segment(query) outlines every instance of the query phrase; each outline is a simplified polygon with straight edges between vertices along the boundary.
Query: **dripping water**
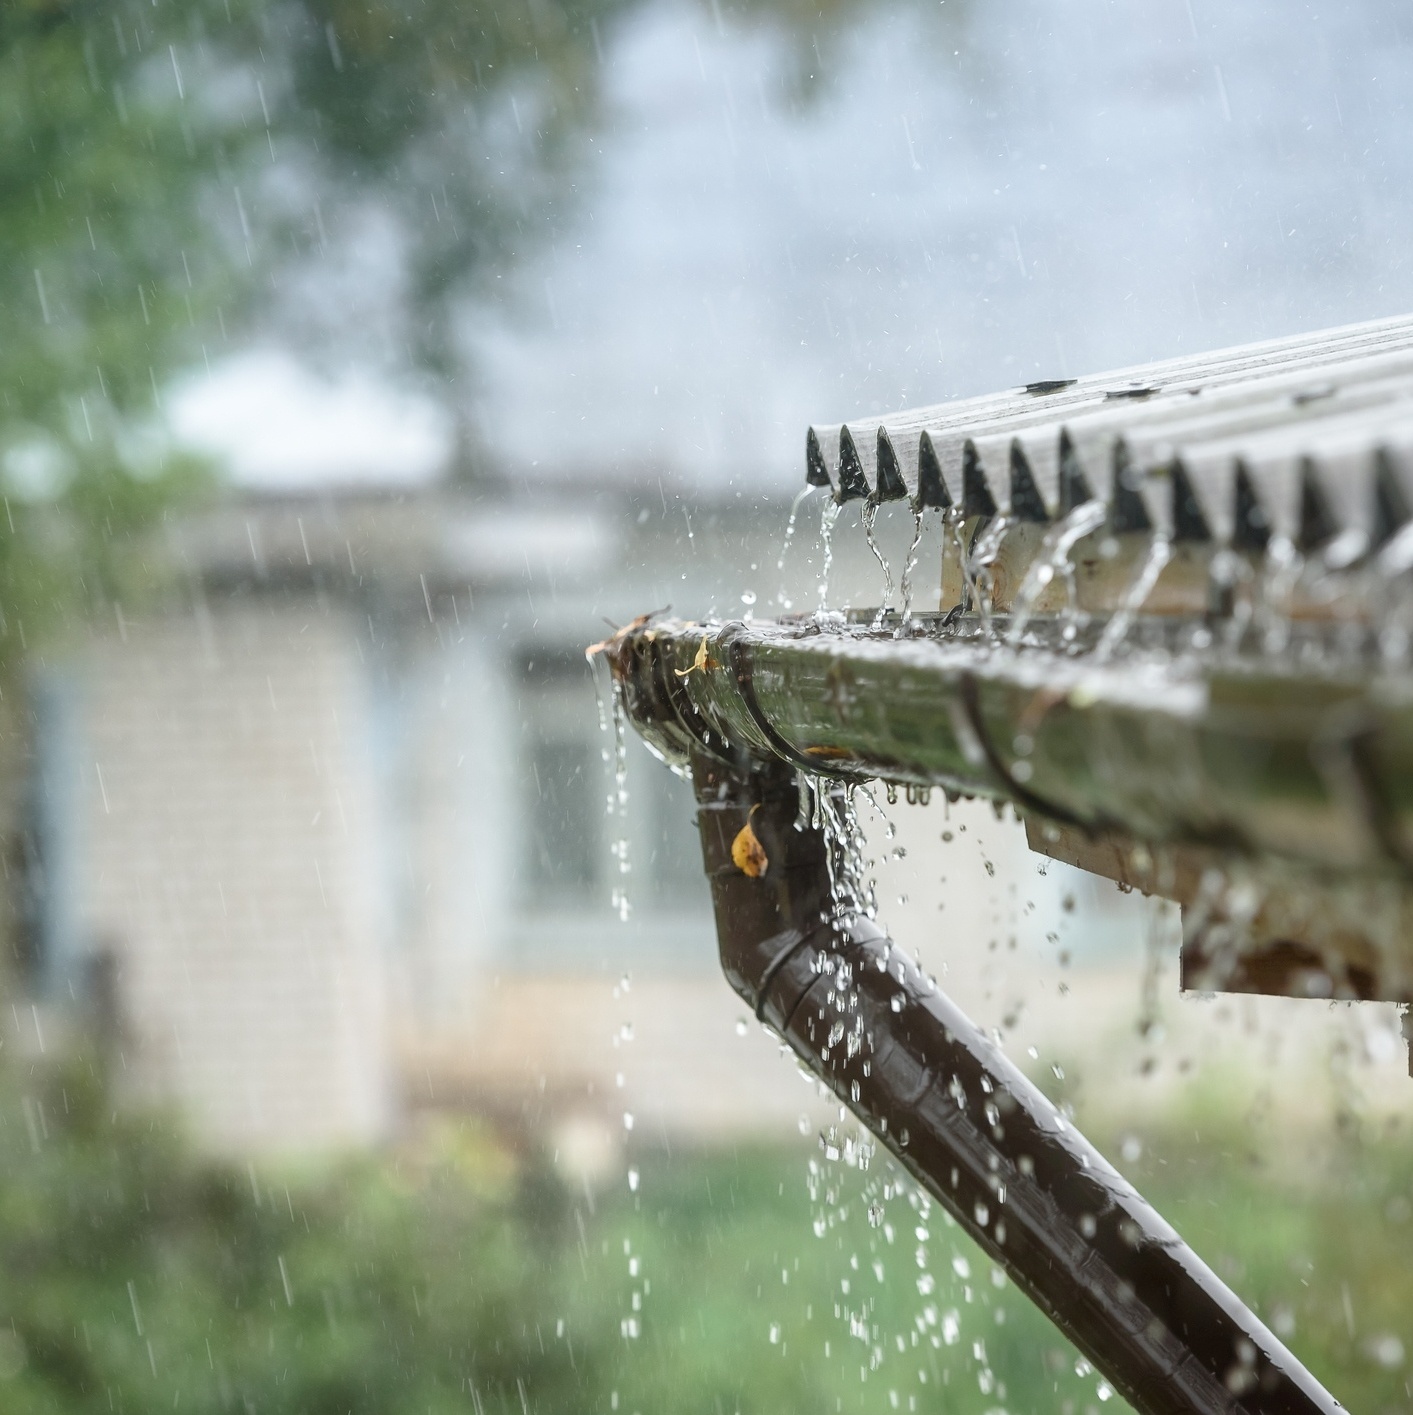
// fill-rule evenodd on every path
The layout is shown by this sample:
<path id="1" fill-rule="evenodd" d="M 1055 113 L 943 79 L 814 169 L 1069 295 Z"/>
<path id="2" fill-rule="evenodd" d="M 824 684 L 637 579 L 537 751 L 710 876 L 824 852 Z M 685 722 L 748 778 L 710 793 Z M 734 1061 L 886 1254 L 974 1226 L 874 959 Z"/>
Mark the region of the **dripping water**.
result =
<path id="1" fill-rule="evenodd" d="M 998 556 L 1006 534 L 1013 524 L 1012 518 L 1004 513 L 999 513 L 989 521 L 977 536 L 969 553 L 964 556 L 963 563 L 967 586 L 980 617 L 983 629 L 988 638 L 995 638 L 992 591 L 994 587 L 991 568 Z"/>
<path id="2" fill-rule="evenodd" d="M 1077 629 L 1073 621 L 1078 612 L 1072 553 L 1077 543 L 1100 528 L 1108 517 L 1108 509 L 1104 502 L 1096 499 L 1082 503 L 1046 532 L 1039 553 L 1028 569 L 1016 598 L 1012 620 L 1006 636 L 1007 642 L 1013 645 L 1019 642 L 1035 611 L 1036 606 L 1057 575 L 1063 578 L 1066 588 L 1067 638 L 1073 638 Z"/>
<path id="3" fill-rule="evenodd" d="M 608 814 L 617 822 L 611 853 L 617 863 L 617 877 L 610 901 L 621 922 L 627 923 L 631 913 L 627 878 L 631 870 L 628 836 L 628 803 L 626 730 L 627 714 L 621 691 L 615 682 L 611 694 L 611 712 L 613 739 L 613 787 L 608 800 Z"/>
<path id="4" fill-rule="evenodd" d="M 862 524 L 866 540 L 870 550 L 882 569 L 884 582 L 882 598 L 872 624 L 873 629 L 879 628 L 887 615 L 893 594 L 893 582 L 891 570 L 875 537 L 874 528 L 880 504 L 876 498 L 871 496 L 865 501 L 862 513 Z"/>
<path id="5" fill-rule="evenodd" d="M 912 618 L 913 610 L 913 589 L 912 576 L 918 561 L 919 548 L 923 532 L 923 511 L 919 508 L 913 508 L 914 530 L 905 561 L 900 581 L 900 595 L 902 610 L 902 627 L 904 631 Z"/>
<path id="6" fill-rule="evenodd" d="M 833 556 L 833 533 L 842 508 L 840 503 L 831 496 L 825 502 L 821 517 L 821 540 L 823 556 L 821 576 L 818 588 L 820 610 L 826 609 L 828 601 L 828 586 Z"/>
<path id="7" fill-rule="evenodd" d="M 798 513 L 803 503 L 815 488 L 807 484 L 797 494 L 792 501 L 782 544 L 776 566 L 777 572 L 783 575 L 787 557 L 796 528 Z M 794 607 L 789 597 L 783 578 L 776 597 L 777 603 L 782 610 L 788 611 Z"/>
<path id="8" fill-rule="evenodd" d="M 1096 661 L 1103 662 L 1108 660 L 1125 639 L 1134 620 L 1151 593 L 1160 575 L 1172 557 L 1172 543 L 1165 537 L 1155 536 L 1150 542 L 1147 553 L 1134 579 L 1126 590 L 1119 607 L 1106 625 L 1092 655 Z"/>

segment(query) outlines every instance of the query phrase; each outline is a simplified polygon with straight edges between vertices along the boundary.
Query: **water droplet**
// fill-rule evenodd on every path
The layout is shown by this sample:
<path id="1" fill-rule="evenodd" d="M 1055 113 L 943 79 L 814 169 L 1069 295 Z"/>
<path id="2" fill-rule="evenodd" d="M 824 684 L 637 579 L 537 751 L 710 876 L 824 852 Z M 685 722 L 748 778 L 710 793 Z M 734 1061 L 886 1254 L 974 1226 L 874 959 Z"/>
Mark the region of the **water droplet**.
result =
<path id="1" fill-rule="evenodd" d="M 738 1018 L 735 1024 L 735 1028 L 737 1036 L 746 1036 L 748 1029 L 748 1022 L 743 1018 Z"/>
<path id="2" fill-rule="evenodd" d="M 631 1112 L 625 1111 L 623 1115 L 623 1122 L 625 1130 L 632 1131 L 634 1123 L 634 1118 Z"/>
<path id="3" fill-rule="evenodd" d="M 769 1338 L 770 1344 L 775 1345 L 779 1343 L 781 1334 L 781 1329 L 779 1323 L 771 1323 L 769 1327 Z"/>
<path id="4" fill-rule="evenodd" d="M 638 1192 L 640 1178 L 639 1171 L 635 1168 L 628 1169 L 628 1183 L 630 1192 Z"/>
<path id="5" fill-rule="evenodd" d="M 952 1268 L 956 1275 L 964 1280 L 970 1278 L 971 1270 L 968 1260 L 963 1255 L 955 1255 L 952 1261 Z"/>
<path id="6" fill-rule="evenodd" d="M 747 590 L 742 593 L 740 597 L 743 604 L 748 606 L 752 606 L 757 602 L 757 597 L 754 591 Z"/>
<path id="7" fill-rule="evenodd" d="M 868 1221 L 872 1227 L 877 1228 L 881 1226 L 884 1220 L 884 1210 L 882 1205 L 876 1202 L 869 1205 L 867 1212 Z"/>

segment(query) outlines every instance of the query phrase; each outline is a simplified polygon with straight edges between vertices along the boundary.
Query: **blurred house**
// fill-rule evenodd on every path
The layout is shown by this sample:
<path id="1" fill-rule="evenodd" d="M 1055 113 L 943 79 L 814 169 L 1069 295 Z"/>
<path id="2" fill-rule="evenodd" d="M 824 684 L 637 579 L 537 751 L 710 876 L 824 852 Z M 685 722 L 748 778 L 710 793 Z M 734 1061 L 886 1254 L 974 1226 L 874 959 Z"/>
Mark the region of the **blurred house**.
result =
<path id="1" fill-rule="evenodd" d="M 821 553 L 810 503 L 785 554 L 786 501 L 678 499 L 638 488 L 567 488 L 537 501 L 447 491 L 231 500 L 173 525 L 164 550 L 169 589 L 139 611 L 124 607 L 37 675 L 26 843 L 27 943 L 35 1010 L 15 1017 L 32 1045 L 70 1021 L 98 1033 L 130 1098 L 175 1106 L 205 1145 L 226 1152 L 321 1152 L 382 1141 L 426 1108 L 474 1108 L 541 1136 L 577 1176 L 617 1165 L 625 1141 L 782 1136 L 826 1109 L 721 979 L 690 790 L 627 733 L 628 812 L 611 811 L 614 742 L 583 648 L 647 608 L 727 615 L 815 604 Z M 1084 920 L 1064 946 L 1099 959 L 1136 958 L 1134 922 L 1109 886 L 1029 857 L 1020 828 L 981 804 L 947 824 L 939 807 L 895 813 L 898 838 L 878 861 L 884 913 L 980 1017 L 1002 1021 L 1050 981 L 1060 920 Z M 830 602 L 876 604 L 879 569 L 856 525 L 835 536 Z M 901 564 L 913 532 L 907 508 L 886 507 L 877 531 L 890 562 Z M 935 577 L 918 569 L 918 607 L 935 607 Z M 612 898 L 624 883 L 632 910 L 623 921 Z M 1131 984 L 1116 1003 L 1129 1026 Z"/>
<path id="2" fill-rule="evenodd" d="M 732 501 L 680 511 L 655 487 L 649 499 L 605 489 L 531 503 L 442 492 L 231 501 L 176 525 L 167 545 L 174 589 L 155 610 L 121 611 L 35 681 L 36 747 L 29 830 L 30 946 L 37 995 L 52 1014 L 86 1015 L 109 1034 L 120 1074 L 133 1096 L 177 1104 L 206 1143 L 222 1149 L 324 1149 L 378 1140 L 421 1104 L 476 1104 L 565 1130 L 587 1163 L 621 1136 L 625 1110 L 639 1123 L 717 1134 L 798 1116 L 797 1084 L 764 1038 L 736 1036 L 736 1003 L 720 979 L 688 788 L 629 740 L 628 922 L 612 906 L 619 822 L 608 814 L 613 733 L 604 730 L 584 647 L 639 611 L 668 604 L 709 610 L 713 585 L 752 583 L 757 565 L 774 573 L 787 509 Z"/>

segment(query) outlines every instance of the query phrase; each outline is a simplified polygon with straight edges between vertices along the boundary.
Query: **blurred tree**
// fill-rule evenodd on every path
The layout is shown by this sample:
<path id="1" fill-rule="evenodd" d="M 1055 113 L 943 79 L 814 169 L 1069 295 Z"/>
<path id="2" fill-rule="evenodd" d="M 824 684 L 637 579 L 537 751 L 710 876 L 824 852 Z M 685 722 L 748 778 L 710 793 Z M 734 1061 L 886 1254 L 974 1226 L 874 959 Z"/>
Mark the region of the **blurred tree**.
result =
<path id="1" fill-rule="evenodd" d="M 383 213 L 398 227 L 398 250 L 381 295 L 399 304 L 390 362 L 450 372 L 451 294 L 515 251 L 535 197 L 547 190 L 570 130 L 590 111 L 599 28 L 626 0 L 528 0 L 523 4 L 314 0 L 21 0 L 0 8 L 0 370 L 0 463 L 8 513 L 0 525 L 0 654 L 10 660 L 75 592 L 104 595 L 121 587 L 118 546 L 193 478 L 161 436 L 160 395 L 175 370 L 218 353 L 239 320 L 311 314 L 297 291 L 327 243 L 326 212 Z M 316 279 L 312 303 L 341 311 L 346 304 Z"/>
<path id="2" fill-rule="evenodd" d="M 0 657 L 14 658 L 36 626 L 80 592 L 102 596 L 122 589 L 116 547 L 194 478 L 161 435 L 160 399 L 174 372 L 218 355 L 238 328 L 271 324 L 343 359 L 358 349 L 392 372 L 444 379 L 445 401 L 457 403 L 457 324 L 472 297 L 535 241 L 554 237 L 576 192 L 576 164 L 600 107 L 602 56 L 637 0 L 15 0 L 0 8 L 0 408 L 0 464 L 8 514 L 0 525 Z M 747 0 L 739 19 L 789 28 L 810 54 L 848 19 L 858 0 L 830 0 L 823 12 L 794 0 Z M 37 507 L 62 510 L 63 531 L 29 524 Z"/>
<path id="3" fill-rule="evenodd" d="M 526 1212 L 524 1163 L 475 1124 L 444 1124 L 404 1151 L 398 1171 L 366 1163 L 342 1165 L 315 1182 L 200 1160 L 179 1144 L 161 1117 L 117 1114 L 98 1074 L 81 1060 L 0 1073 L 0 1406 L 10 1415 L 82 1415 L 118 1411 L 264 1412 L 268 1415 L 407 1415 L 608 1409 L 604 1387 L 617 1329 L 581 1276 L 575 1246 L 544 1247 L 542 1211 Z"/>
<path id="4" fill-rule="evenodd" d="M 228 339 L 285 313 L 291 322 L 349 303 L 311 275 L 326 247 L 325 211 L 348 226 L 379 212 L 398 227 L 397 259 L 375 271 L 397 316 L 389 364 L 449 372 L 450 293 L 514 252 L 534 194 L 548 189 L 571 127 L 589 112 L 598 24 L 626 0 L 530 0 L 525 4 L 327 0 L 15 0 L 0 7 L 0 419 L 0 835 L 14 842 L 20 827 L 28 734 L 18 669 L 43 637 L 111 610 L 160 583 L 162 556 L 135 553 L 174 501 L 204 485 L 202 469 L 174 448 L 162 424 L 161 398 L 175 373 L 226 352 Z M 300 304 L 298 289 L 313 280 L 311 300 Z M 347 328 L 331 331 L 345 353 Z M 12 842 L 7 861 L 26 855 Z"/>
<path id="5" fill-rule="evenodd" d="M 176 373 L 229 352 L 229 339 L 267 328 L 338 358 L 362 357 L 394 375 L 430 378 L 451 411 L 464 404 L 465 361 L 457 330 L 474 298 L 534 242 L 552 238 L 565 220 L 602 98 L 602 56 L 639 0 L 11 0 L 0 7 L 0 429 L 0 834 L 14 836 L 26 740 L 14 670 L 41 636 L 151 590 L 163 558 L 131 553 L 177 498 L 205 484 L 199 467 L 175 449 L 163 428 L 161 398 Z M 794 0 L 746 0 L 740 20 L 784 26 L 811 55 L 859 0 L 830 0 L 823 13 Z M 463 463 L 473 463 L 473 438 L 463 428 Z"/>
<path id="6" fill-rule="evenodd" d="M 212 254 L 202 178 L 217 165 L 222 134 L 215 115 L 188 101 L 179 56 L 160 28 L 129 23 L 128 9 L 74 0 L 21 0 L 0 9 L 0 321 L 0 456 L 7 514 L 0 521 L 0 660 L 11 665 L 44 621 L 117 568 L 111 549 L 124 531 L 151 518 L 172 492 L 190 480 L 190 469 L 165 453 L 157 432 L 158 393 L 173 364 L 200 351 L 196 331 L 226 281 Z"/>

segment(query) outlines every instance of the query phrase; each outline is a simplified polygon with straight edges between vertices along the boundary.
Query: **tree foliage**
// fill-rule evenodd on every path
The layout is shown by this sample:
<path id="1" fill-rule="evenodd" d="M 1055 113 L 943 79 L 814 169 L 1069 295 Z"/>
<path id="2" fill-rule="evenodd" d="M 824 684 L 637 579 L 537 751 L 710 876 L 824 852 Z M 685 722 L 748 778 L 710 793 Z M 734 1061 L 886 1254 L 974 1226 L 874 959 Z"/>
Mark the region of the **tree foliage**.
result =
<path id="1" fill-rule="evenodd" d="M 396 361 L 444 375 L 454 371 L 454 298 L 523 246 L 533 208 L 565 170 L 569 140 L 595 106 L 595 51 L 624 0 L 534 0 L 508 5 L 447 0 L 25 0 L 0 8 L 0 400 L 0 459 L 6 502 L 0 525 L 0 634 L 13 652 L 78 596 L 115 593 L 111 547 L 200 480 L 162 436 L 161 397 L 175 371 L 218 357 L 240 329 L 308 312 L 288 291 L 314 271 L 359 212 L 382 211 L 398 230 Z M 341 348 L 355 331 L 335 327 Z"/>

